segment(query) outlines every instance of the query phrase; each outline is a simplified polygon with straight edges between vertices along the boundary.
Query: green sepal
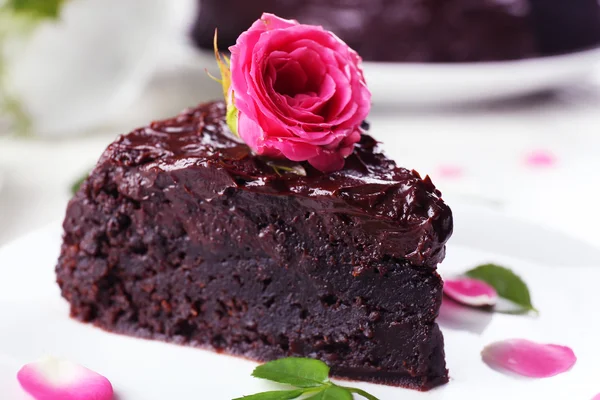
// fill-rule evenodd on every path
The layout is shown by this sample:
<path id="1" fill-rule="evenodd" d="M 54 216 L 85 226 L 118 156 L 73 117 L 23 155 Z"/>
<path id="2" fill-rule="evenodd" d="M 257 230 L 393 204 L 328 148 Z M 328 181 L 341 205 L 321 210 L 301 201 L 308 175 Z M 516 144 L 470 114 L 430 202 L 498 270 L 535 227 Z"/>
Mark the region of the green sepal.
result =
<path id="1" fill-rule="evenodd" d="M 287 173 L 294 174 L 300 176 L 307 176 L 307 173 L 303 166 L 300 164 L 281 165 L 276 162 L 272 161 L 268 161 L 267 164 L 268 165 L 273 168 L 273 169 L 277 175 L 281 176 Z"/>
<path id="2" fill-rule="evenodd" d="M 231 97 L 231 100 L 226 101 L 227 105 L 226 118 L 227 125 L 234 134 L 239 137 L 238 128 L 237 129 L 238 121 L 238 110 L 233 103 L 233 91 Z"/>
<path id="3" fill-rule="evenodd" d="M 221 54 L 218 48 L 217 34 L 217 30 L 215 30 L 214 41 L 213 40 L 215 58 L 220 71 L 221 79 L 214 78 L 209 72 L 208 76 L 222 85 L 223 94 L 227 105 L 226 118 L 227 125 L 234 134 L 239 137 L 237 126 L 238 122 L 238 111 L 234 104 L 234 94 L 232 90 L 230 94 L 231 82 L 230 58 L 223 54 Z"/>

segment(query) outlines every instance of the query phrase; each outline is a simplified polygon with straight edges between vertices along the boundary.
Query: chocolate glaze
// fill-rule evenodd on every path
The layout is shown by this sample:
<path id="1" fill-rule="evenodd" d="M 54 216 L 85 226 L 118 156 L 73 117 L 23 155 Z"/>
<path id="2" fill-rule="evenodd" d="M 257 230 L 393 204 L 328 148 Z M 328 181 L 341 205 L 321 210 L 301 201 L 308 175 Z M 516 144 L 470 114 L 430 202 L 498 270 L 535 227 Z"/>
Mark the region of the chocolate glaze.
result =
<path id="1" fill-rule="evenodd" d="M 212 49 L 214 29 L 218 27 L 220 44 L 223 49 L 235 43 L 236 38 L 266 11 L 287 18 L 294 18 L 303 23 L 321 25 L 337 34 L 366 60 L 381 61 L 434 62 L 459 62 L 509 60 L 565 53 L 596 46 L 600 43 L 600 7 L 596 0 L 444 0 L 419 0 L 413 1 L 392 0 L 199 0 L 200 5 L 197 19 L 191 34 L 199 48 Z"/>
<path id="2" fill-rule="evenodd" d="M 397 166 L 382 154 L 375 140 L 365 133 L 342 171 L 326 175 L 302 163 L 306 176 L 289 173 L 277 174 L 267 159 L 256 156 L 226 128 L 224 103 L 207 103 L 166 121 L 157 122 L 120 137 L 110 145 L 91 174 L 67 208 L 64 241 L 56 271 L 63 296 L 70 302 L 72 316 L 111 331 L 205 347 L 262 361 L 293 355 L 320 358 L 331 364 L 333 375 L 425 390 L 448 381 L 441 334 L 435 321 L 441 304 L 442 282 L 435 269 L 445 254 L 445 244 L 452 232 L 452 214 L 429 179 Z"/>
<path id="3" fill-rule="evenodd" d="M 301 176 L 294 173 L 279 173 L 269 164 L 286 165 L 286 161 L 265 159 L 254 156 L 249 148 L 239 139 L 233 136 L 223 121 L 224 104 L 219 102 L 187 111 L 173 119 L 154 123 L 120 138 L 109 147 L 104 157 L 104 162 L 115 162 L 127 167 L 141 167 L 141 172 L 148 172 L 146 179 L 156 179 L 156 171 L 174 172 L 199 166 L 212 170 L 210 190 L 199 195 L 209 201 L 231 188 L 252 192 L 292 197 L 299 205 L 320 212 L 338 212 L 356 216 L 365 234 L 373 237 L 378 244 L 376 252 L 406 259 L 415 265 L 434 266 L 443 260 L 445 244 L 452 232 L 451 210 L 439 199 L 441 195 L 428 177 L 422 180 L 417 172 L 400 168 L 383 154 L 373 138 L 365 134 L 341 171 L 330 174 L 322 174 L 307 163 L 301 163 L 307 176 Z M 124 188 L 124 194 L 141 201 L 134 185 Z"/>

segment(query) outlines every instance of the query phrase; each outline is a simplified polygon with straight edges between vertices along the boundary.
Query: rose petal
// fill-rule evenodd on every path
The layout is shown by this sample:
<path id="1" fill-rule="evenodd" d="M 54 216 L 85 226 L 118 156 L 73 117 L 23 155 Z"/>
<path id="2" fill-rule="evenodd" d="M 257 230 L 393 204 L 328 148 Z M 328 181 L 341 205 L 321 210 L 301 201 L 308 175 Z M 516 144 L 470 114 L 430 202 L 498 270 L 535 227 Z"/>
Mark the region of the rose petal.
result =
<path id="1" fill-rule="evenodd" d="M 37 400 L 111 400 L 113 396 L 113 389 L 111 383 L 104 377 L 97 373 L 70 361 L 47 357 L 26 365 L 17 373 L 17 379 L 24 390 Z"/>
<path id="2" fill-rule="evenodd" d="M 262 13 L 261 20 L 264 24 L 266 30 L 283 29 L 298 25 L 298 21 L 292 20 L 284 19 L 275 15 L 271 13 Z"/>
<path id="3" fill-rule="evenodd" d="M 592 400 L 600 400 L 600 393 L 596 395 Z"/>
<path id="4" fill-rule="evenodd" d="M 262 66 L 263 60 L 267 59 L 269 54 L 279 50 L 286 44 L 295 42 L 299 37 L 304 39 L 303 46 L 311 42 L 305 38 L 313 38 L 316 46 L 315 50 L 323 57 L 330 54 L 330 60 L 325 64 L 337 63 L 338 56 L 336 52 L 341 50 L 337 48 L 318 47 L 318 41 L 331 45 L 340 46 L 339 41 L 331 32 L 326 31 L 321 27 L 305 25 L 299 25 L 283 30 L 275 30 L 259 37 L 255 45 L 256 52 L 251 55 L 249 76 L 252 84 L 247 85 L 241 81 L 246 79 L 243 75 L 238 77 L 235 66 L 237 59 L 233 55 L 233 48 L 231 61 L 232 69 L 232 86 L 237 94 L 235 98 L 245 91 L 255 102 L 260 112 L 245 112 L 250 116 L 256 114 L 263 113 L 268 119 L 273 121 L 272 126 L 277 121 L 282 120 L 292 127 L 298 121 L 285 115 L 277 104 L 274 104 L 273 99 L 264 95 L 268 91 L 263 79 Z M 326 122 L 327 129 L 344 121 L 346 126 L 358 126 L 366 117 L 370 108 L 370 102 L 371 96 L 362 79 L 362 72 L 356 70 L 355 66 L 351 72 L 362 80 L 348 85 L 347 78 L 343 73 L 330 67 L 329 72 L 340 79 L 339 85 L 344 85 L 335 93 L 338 97 L 346 95 L 351 91 L 355 91 L 354 99 L 358 101 L 359 105 L 349 101 L 350 97 L 340 103 L 333 110 L 338 110 L 340 105 L 346 106 L 341 113 L 332 118 L 332 111 L 325 112 L 332 120 Z M 263 129 L 271 134 L 271 128 L 263 125 Z M 346 69 L 354 66 L 344 65 Z M 345 59 L 346 64 L 352 60 Z M 313 124 L 313 121 L 306 121 Z"/>
<path id="5" fill-rule="evenodd" d="M 444 293 L 451 298 L 460 303 L 474 307 L 491 306 L 495 305 L 497 303 L 498 297 L 496 290 L 491 286 L 485 282 L 475 279 L 462 277 L 455 279 L 446 279 L 444 282 Z"/>
<path id="6" fill-rule="evenodd" d="M 238 131 L 247 144 L 260 154 L 276 157 L 282 156 L 295 161 L 308 161 L 320 171 L 332 171 L 343 167 L 345 158 L 351 154 L 355 143 L 360 140 L 359 126 L 368 114 L 371 103 L 371 94 L 366 86 L 359 56 L 335 35 L 319 26 L 303 25 L 293 20 L 285 20 L 270 14 L 264 14 L 261 20 L 255 22 L 250 29 L 242 34 L 231 48 L 231 88 L 235 105 L 238 110 Z"/>
<path id="7" fill-rule="evenodd" d="M 327 69 L 321 60 L 318 52 L 313 49 L 306 47 L 299 47 L 288 53 L 290 58 L 297 61 L 302 67 L 306 75 L 309 79 L 306 89 L 307 92 L 317 92 L 319 89 L 325 76 Z"/>
<path id="8" fill-rule="evenodd" d="M 551 153 L 547 151 L 543 150 L 535 150 L 530 153 L 525 160 L 526 164 L 532 167 L 549 167 L 553 166 L 556 162 L 555 156 Z"/>
<path id="9" fill-rule="evenodd" d="M 324 100 L 313 93 L 308 93 L 306 94 L 301 94 L 297 95 L 294 99 L 296 102 L 296 107 L 300 108 L 306 111 L 312 112 L 314 114 L 316 110 L 324 104 Z"/>
<path id="10" fill-rule="evenodd" d="M 341 115 L 352 99 L 353 94 L 350 88 L 350 84 L 348 79 L 341 71 L 331 68 L 328 74 L 332 79 L 336 87 L 342 88 L 344 90 L 338 90 L 328 103 L 327 112 L 327 119 L 338 119 L 336 120 L 344 119 L 345 116 Z"/>
<path id="11" fill-rule="evenodd" d="M 321 150 L 320 154 L 312 158 L 308 159 L 308 161 L 312 166 L 321 171 L 326 173 L 335 171 L 341 169 L 344 165 L 345 161 L 343 156 L 341 154 L 334 152 L 330 152 L 326 150 Z"/>
<path id="12" fill-rule="evenodd" d="M 287 60 L 287 62 L 276 69 L 275 81 L 273 83 L 273 87 L 277 93 L 292 96 L 305 92 L 306 86 L 308 81 L 308 77 L 299 62 L 295 60 Z"/>
<path id="13" fill-rule="evenodd" d="M 442 165 L 438 167 L 438 173 L 440 177 L 451 179 L 463 177 L 464 173 L 463 169 L 459 166 L 455 165 Z"/>
<path id="14" fill-rule="evenodd" d="M 540 344 L 524 339 L 512 339 L 493 343 L 485 347 L 481 354 L 484 362 L 494 368 L 504 369 L 526 377 L 539 378 L 551 377 L 570 370 L 576 362 L 576 357 L 573 351 L 568 347 L 551 344 Z"/>
<path id="15" fill-rule="evenodd" d="M 309 160 L 317 155 L 320 151 L 319 147 L 311 144 L 298 142 L 293 142 L 289 140 L 275 139 L 266 138 L 264 142 L 265 144 L 265 148 L 276 149 L 288 159 L 292 161 L 300 161 Z"/>
<path id="16" fill-rule="evenodd" d="M 275 148 L 267 146 L 264 137 L 264 133 L 259 125 L 254 122 L 251 118 L 249 118 L 244 114 L 240 112 L 238 115 L 238 131 L 241 137 L 246 143 L 250 147 L 260 155 L 277 158 L 281 156 L 281 152 Z"/>

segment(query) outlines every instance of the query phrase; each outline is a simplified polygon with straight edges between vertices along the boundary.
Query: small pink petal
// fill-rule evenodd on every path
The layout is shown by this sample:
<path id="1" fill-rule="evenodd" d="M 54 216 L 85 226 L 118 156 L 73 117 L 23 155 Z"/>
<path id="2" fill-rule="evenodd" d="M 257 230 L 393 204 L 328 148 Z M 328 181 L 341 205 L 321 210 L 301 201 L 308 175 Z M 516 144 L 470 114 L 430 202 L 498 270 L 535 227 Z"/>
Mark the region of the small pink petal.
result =
<path id="1" fill-rule="evenodd" d="M 466 305 L 475 307 L 492 306 L 497 303 L 498 297 L 496 290 L 488 284 L 482 281 L 470 278 L 463 277 L 455 279 L 446 279 L 444 282 L 444 293 L 455 301 Z"/>
<path id="2" fill-rule="evenodd" d="M 111 383 L 104 377 L 97 373 L 70 361 L 47 357 L 26 365 L 17 373 L 17 378 L 22 388 L 36 400 L 113 400 L 113 389 Z"/>
<path id="3" fill-rule="evenodd" d="M 485 347 L 481 354 L 484 362 L 492 367 L 504 369 L 526 377 L 539 378 L 551 377 L 567 371 L 571 369 L 577 360 L 573 351 L 568 347 L 551 344 L 540 344 L 523 339 L 512 339 L 493 343 Z"/>
<path id="4" fill-rule="evenodd" d="M 556 162 L 556 158 L 553 154 L 547 151 L 543 150 L 533 150 L 527 157 L 525 161 L 527 165 L 534 167 L 549 167 L 553 166 Z"/>
<path id="5" fill-rule="evenodd" d="M 592 400 L 600 400 L 600 393 L 596 395 Z"/>
<path id="6" fill-rule="evenodd" d="M 438 167 L 438 173 L 440 177 L 445 178 L 454 179 L 462 177 L 464 173 L 463 169 L 459 166 L 453 165 L 442 165 Z"/>

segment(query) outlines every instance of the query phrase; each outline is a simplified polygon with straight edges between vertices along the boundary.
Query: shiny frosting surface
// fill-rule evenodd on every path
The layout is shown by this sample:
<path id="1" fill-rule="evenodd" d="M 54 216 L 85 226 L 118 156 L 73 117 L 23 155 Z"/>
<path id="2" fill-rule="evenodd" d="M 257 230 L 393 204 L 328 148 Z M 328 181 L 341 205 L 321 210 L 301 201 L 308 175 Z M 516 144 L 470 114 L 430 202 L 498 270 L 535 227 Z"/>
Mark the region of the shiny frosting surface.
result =
<path id="1" fill-rule="evenodd" d="M 183 112 L 175 118 L 156 122 L 119 137 L 107 150 L 100 161 L 99 167 L 110 165 L 138 170 L 138 184 L 142 186 L 156 185 L 157 175 L 164 174 L 175 176 L 181 185 L 193 185 L 193 179 L 205 179 L 200 195 L 208 200 L 221 196 L 228 190 L 245 191 L 272 197 L 289 196 L 300 205 L 321 213 L 346 214 L 358 220 L 357 228 L 371 237 L 384 254 L 405 259 L 416 265 L 436 266 L 444 257 L 446 242 L 452 233 L 453 225 L 451 210 L 443 201 L 439 192 L 428 177 L 422 179 L 417 172 L 398 167 L 382 153 L 376 141 L 365 133 L 341 171 L 324 175 L 306 163 L 300 164 L 305 174 L 290 171 L 300 165 L 282 160 L 273 160 L 254 155 L 249 148 L 229 131 L 225 122 L 225 106 L 221 101 L 201 105 Z M 194 178 L 193 171 L 203 171 Z M 125 192 L 135 190 L 123 188 Z"/>

